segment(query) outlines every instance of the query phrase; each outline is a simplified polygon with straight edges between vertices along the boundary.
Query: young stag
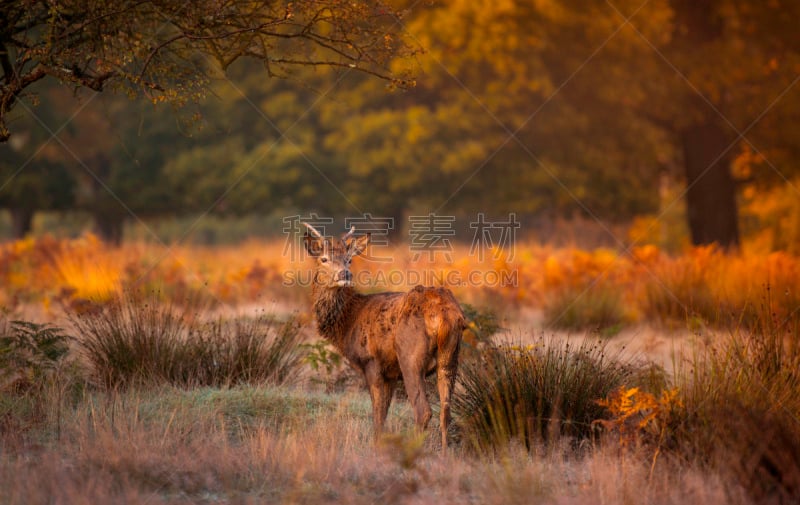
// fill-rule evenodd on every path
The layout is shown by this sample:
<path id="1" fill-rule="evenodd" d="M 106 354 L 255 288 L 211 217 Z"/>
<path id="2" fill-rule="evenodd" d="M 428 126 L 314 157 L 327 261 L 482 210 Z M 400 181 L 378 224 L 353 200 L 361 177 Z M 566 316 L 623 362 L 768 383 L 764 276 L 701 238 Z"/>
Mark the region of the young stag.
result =
<path id="1" fill-rule="evenodd" d="M 370 239 L 369 234 L 354 239 L 352 229 L 338 240 L 323 237 L 313 226 L 307 225 L 309 232 L 304 238 L 307 251 L 317 261 L 312 288 L 313 307 L 319 332 L 341 352 L 353 367 L 364 375 L 372 401 L 375 436 L 382 432 L 397 379 L 402 379 L 414 411 L 416 428 L 421 431 L 425 429 L 432 415 L 424 389 L 424 377 L 436 370 L 441 407 L 440 418 L 442 446 L 446 449 L 451 397 L 457 370 L 459 346 L 464 325 L 464 314 L 449 289 L 417 286 L 407 293 L 392 292 L 364 295 L 354 289 L 350 269 L 351 259 L 364 252 Z"/>

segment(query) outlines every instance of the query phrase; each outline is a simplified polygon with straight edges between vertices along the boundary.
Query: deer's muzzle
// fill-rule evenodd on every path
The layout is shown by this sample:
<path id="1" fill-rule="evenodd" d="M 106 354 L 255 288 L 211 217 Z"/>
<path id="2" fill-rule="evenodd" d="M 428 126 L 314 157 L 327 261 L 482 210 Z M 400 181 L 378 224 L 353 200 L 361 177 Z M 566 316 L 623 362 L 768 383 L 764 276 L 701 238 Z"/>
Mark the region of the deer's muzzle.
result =
<path id="1" fill-rule="evenodd" d="M 346 270 L 343 270 L 337 273 L 337 286 L 352 286 L 352 275 L 350 271 Z"/>

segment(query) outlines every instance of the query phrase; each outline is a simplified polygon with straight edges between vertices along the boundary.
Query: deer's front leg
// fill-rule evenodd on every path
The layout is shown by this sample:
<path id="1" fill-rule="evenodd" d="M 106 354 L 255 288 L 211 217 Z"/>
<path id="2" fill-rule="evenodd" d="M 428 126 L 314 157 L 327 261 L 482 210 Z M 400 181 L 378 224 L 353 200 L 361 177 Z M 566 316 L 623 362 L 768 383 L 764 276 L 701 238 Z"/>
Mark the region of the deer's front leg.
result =
<path id="1" fill-rule="evenodd" d="M 374 429 L 376 440 L 383 431 L 385 422 L 393 395 L 394 381 L 386 378 L 382 375 L 379 365 L 375 362 L 370 362 L 365 369 L 365 375 L 372 402 Z"/>

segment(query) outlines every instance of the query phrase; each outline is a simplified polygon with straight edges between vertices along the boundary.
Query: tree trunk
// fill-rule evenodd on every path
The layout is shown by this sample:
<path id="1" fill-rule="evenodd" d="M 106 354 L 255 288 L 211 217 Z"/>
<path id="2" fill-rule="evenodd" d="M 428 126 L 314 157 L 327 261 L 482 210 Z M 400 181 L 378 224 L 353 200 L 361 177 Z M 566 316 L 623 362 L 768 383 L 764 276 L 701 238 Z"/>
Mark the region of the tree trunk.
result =
<path id="1" fill-rule="evenodd" d="M 711 121 L 700 124 L 694 124 L 684 130 L 682 137 L 685 171 L 688 187 L 686 195 L 689 226 L 693 245 L 703 245 L 716 243 L 725 248 L 736 248 L 739 244 L 738 214 L 736 202 L 736 184 L 730 172 L 730 158 L 728 149 L 730 140 L 719 125 Z"/>
<path id="2" fill-rule="evenodd" d="M 94 217 L 96 234 L 105 242 L 116 246 L 120 245 L 122 241 L 124 218 L 115 214 L 107 214 L 95 213 Z"/>
<path id="3" fill-rule="evenodd" d="M 20 239 L 25 237 L 32 229 L 32 221 L 34 213 L 34 209 L 14 207 L 10 209 L 12 221 L 12 231 L 14 239 Z"/>

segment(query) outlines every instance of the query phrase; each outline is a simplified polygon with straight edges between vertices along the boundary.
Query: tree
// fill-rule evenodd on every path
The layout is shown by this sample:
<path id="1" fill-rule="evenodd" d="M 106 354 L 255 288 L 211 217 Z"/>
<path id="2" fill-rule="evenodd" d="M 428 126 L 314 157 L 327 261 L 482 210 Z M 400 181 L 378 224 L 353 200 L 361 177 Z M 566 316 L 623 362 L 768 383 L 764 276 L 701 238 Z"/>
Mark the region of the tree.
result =
<path id="1" fill-rule="evenodd" d="M 741 185 L 753 182 L 755 178 L 739 179 L 732 169 L 739 153 L 752 149 L 757 139 L 759 152 L 770 153 L 773 167 L 764 166 L 758 179 L 785 182 L 771 169 L 788 174 L 795 170 L 786 151 L 795 151 L 800 138 L 789 117 L 797 111 L 797 100 L 783 97 L 797 81 L 800 64 L 800 49 L 793 20 L 800 14 L 798 2 L 757 2 L 753 0 L 715 0 L 707 2 L 688 0 L 649 2 L 641 10 L 638 2 L 619 1 L 600 6 L 594 14 L 599 21 L 610 12 L 613 16 L 610 25 L 625 23 L 592 64 L 592 75 L 578 77 L 573 84 L 579 89 L 598 89 L 601 102 L 650 126 L 641 130 L 659 132 L 670 146 L 665 167 L 679 167 L 678 175 L 683 179 L 688 222 L 692 243 L 696 245 L 716 243 L 724 247 L 736 247 L 740 243 L 737 197 Z M 568 90 L 567 97 L 575 96 Z"/>
<path id="2" fill-rule="evenodd" d="M 335 113 L 324 115 L 331 133 L 326 139 L 326 147 L 343 155 L 347 169 L 354 176 L 370 177 L 370 190 L 348 192 L 378 203 L 381 198 L 401 197 L 397 201 L 440 212 L 504 214 L 508 212 L 557 215 L 580 213 L 617 220 L 656 208 L 658 188 L 650 184 L 658 144 L 641 142 L 642 120 L 618 113 L 617 107 L 598 104 L 596 100 L 578 103 L 590 94 L 561 95 L 557 87 L 570 75 L 561 71 L 592 52 L 584 32 L 593 21 L 589 12 L 566 10 L 555 3 L 508 2 L 453 0 L 422 8 L 408 21 L 407 30 L 429 52 L 422 61 L 421 77 L 414 90 L 386 100 L 359 99 L 357 106 L 342 106 Z M 375 84 L 366 81 L 353 92 L 364 98 L 376 96 L 366 90 Z M 644 137 L 652 141 L 658 136 L 648 131 Z M 592 120 L 603 116 L 604 125 Z"/>
<path id="3" fill-rule="evenodd" d="M 407 74 L 389 72 L 388 64 L 393 56 L 413 54 L 415 50 L 395 33 L 400 11 L 380 1 L 364 2 L 343 2 L 339 0 L 320 0 L 296 2 L 273 0 L 237 2 L 206 0 L 188 2 L 169 0 L 122 0 L 108 3 L 88 0 L 37 1 L 18 0 L 2 2 L 3 14 L 0 25 L 0 142 L 9 138 L 10 114 L 20 99 L 29 98 L 28 92 L 33 84 L 49 76 L 75 87 L 100 91 L 111 86 L 135 96 L 142 94 L 154 102 L 170 102 L 180 104 L 204 94 L 215 71 L 224 71 L 238 59 L 253 58 L 262 62 L 269 76 L 287 76 L 297 67 L 336 67 L 356 70 L 386 79 L 397 85 L 408 85 Z"/>
<path id="4" fill-rule="evenodd" d="M 244 62 L 231 68 L 229 81 L 216 83 L 213 95 L 201 103 L 203 120 L 200 130 L 193 132 L 193 145 L 172 152 L 163 168 L 165 182 L 173 193 L 175 203 L 183 212 L 196 213 L 211 212 L 222 215 L 243 215 L 253 213 L 268 213 L 278 210 L 323 209 L 330 214 L 341 209 L 334 187 L 326 183 L 318 170 L 328 173 L 330 167 L 317 148 L 323 137 L 315 113 L 323 106 L 317 102 L 326 100 L 317 89 L 320 85 L 329 88 L 338 77 L 324 70 L 301 70 L 290 80 L 265 80 L 254 70 L 252 62 Z"/>
<path id="5" fill-rule="evenodd" d="M 14 183 L 7 185 L 0 190 L 0 207 L 9 209 L 12 220 L 12 234 L 14 238 L 22 238 L 31 231 L 35 212 L 41 210 L 64 210 L 70 207 L 74 200 L 74 192 L 75 182 L 71 174 L 63 165 L 40 159 L 35 159 L 23 172 L 16 175 Z M 9 164 L 21 160 L 20 155 L 4 152 L 0 162 L 0 175 L 6 180 L 12 176 L 15 165 Z M 0 151 L 6 151 L 6 146 L 0 146 Z"/>
<path id="6" fill-rule="evenodd" d="M 786 123 L 780 129 L 763 120 L 765 114 L 778 117 L 793 109 L 790 100 L 780 101 L 796 80 L 800 66 L 800 48 L 792 20 L 800 14 L 797 2 L 756 2 L 752 0 L 716 0 L 702 3 L 688 0 L 671 0 L 647 6 L 635 15 L 633 3 L 614 13 L 621 19 L 631 15 L 627 59 L 614 66 L 625 79 L 628 93 L 610 99 L 665 133 L 674 147 L 674 164 L 682 167 L 689 228 L 694 245 L 716 243 L 726 247 L 736 247 L 739 242 L 737 196 L 740 186 L 753 181 L 737 178 L 732 169 L 738 154 L 755 146 L 749 138 L 760 139 L 760 151 L 769 152 L 797 145 L 798 133 Z M 641 27 L 656 9 L 662 22 L 662 33 L 642 34 Z M 622 79 L 611 80 L 619 85 Z"/>
<path id="7" fill-rule="evenodd" d="M 790 93 L 800 74 L 800 52 L 795 21 L 800 15 L 798 2 L 739 0 L 666 0 L 643 2 L 636 0 L 570 0 L 563 2 L 505 2 L 448 0 L 421 12 L 409 25 L 409 29 L 431 53 L 416 93 L 427 93 L 455 104 L 479 126 L 471 139 L 482 143 L 488 139 L 491 159 L 470 176 L 459 197 L 477 190 L 493 201 L 525 203 L 519 187 L 525 187 L 546 206 L 558 206 L 561 199 L 594 216 L 602 217 L 609 208 L 618 216 L 656 203 L 657 175 L 678 168 L 685 183 L 689 225 L 693 243 L 736 247 L 739 241 L 736 198 L 741 183 L 775 181 L 794 172 L 800 132 L 796 126 L 797 92 Z M 747 181 L 738 180 L 731 168 L 740 151 L 757 148 L 765 160 Z M 542 182 L 553 179 L 549 189 Z"/>
<path id="8" fill-rule="evenodd" d="M 41 124 L 29 114 L 24 115 L 16 124 L 17 133 L 11 141 L 0 145 L 0 207 L 10 211 L 12 223 L 12 235 L 16 238 L 22 238 L 31 231 L 35 212 L 42 210 L 62 211 L 72 207 L 75 203 L 76 181 L 74 173 L 66 162 L 65 154 L 57 142 L 47 142 L 49 135 L 48 129 L 59 113 L 58 100 L 45 90 L 38 90 L 43 107 L 43 111 L 40 118 L 45 125 Z"/>

